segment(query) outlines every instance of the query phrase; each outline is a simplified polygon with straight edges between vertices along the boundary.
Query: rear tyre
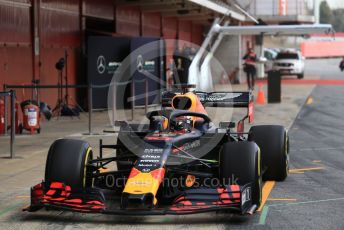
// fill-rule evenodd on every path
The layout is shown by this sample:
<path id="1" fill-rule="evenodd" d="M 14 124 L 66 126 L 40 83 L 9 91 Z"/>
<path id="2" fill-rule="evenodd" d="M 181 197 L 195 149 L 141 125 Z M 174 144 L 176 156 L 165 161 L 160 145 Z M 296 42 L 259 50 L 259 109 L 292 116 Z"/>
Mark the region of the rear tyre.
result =
<path id="1" fill-rule="evenodd" d="M 252 198 L 252 203 L 259 207 L 261 202 L 262 189 L 261 166 L 260 151 L 257 145 L 253 142 L 230 142 L 223 145 L 223 148 L 220 153 L 220 164 L 219 171 L 221 181 L 226 181 L 225 184 L 237 184 L 242 186 L 249 183 L 252 183 L 252 188 L 251 192 Z"/>
<path id="2" fill-rule="evenodd" d="M 272 180 L 281 181 L 285 180 L 288 175 L 289 171 L 289 140 L 287 132 L 283 126 L 271 125 L 264 125 L 262 126 L 254 126 L 250 128 L 249 135 L 249 140 L 257 143 L 261 150 L 262 156 L 262 161 L 264 173 L 263 176 L 263 180 Z"/>
<path id="3" fill-rule="evenodd" d="M 45 177 L 45 181 L 49 183 L 54 182 L 60 182 L 70 186 L 72 190 L 79 191 L 92 186 L 92 178 L 88 176 L 91 170 L 87 167 L 88 161 L 92 159 L 92 150 L 90 146 L 87 142 L 79 140 L 67 139 L 59 139 L 54 142 L 50 147 L 46 163 Z"/>

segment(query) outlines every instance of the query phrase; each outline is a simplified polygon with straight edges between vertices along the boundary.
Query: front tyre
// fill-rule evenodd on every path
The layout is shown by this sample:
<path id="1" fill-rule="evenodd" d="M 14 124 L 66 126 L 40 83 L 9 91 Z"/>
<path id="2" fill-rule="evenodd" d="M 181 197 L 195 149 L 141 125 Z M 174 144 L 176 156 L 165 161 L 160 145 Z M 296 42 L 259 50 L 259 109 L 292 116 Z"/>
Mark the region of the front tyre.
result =
<path id="1" fill-rule="evenodd" d="M 70 186 L 72 190 L 79 191 L 92 186 L 92 179 L 90 175 L 90 170 L 87 165 L 92 158 L 92 150 L 90 146 L 87 142 L 81 140 L 67 139 L 59 139 L 54 142 L 50 147 L 46 163 L 45 176 L 45 181 L 49 183 L 54 182 L 60 182 Z"/>
<path id="2" fill-rule="evenodd" d="M 225 181 L 225 184 L 237 184 L 241 186 L 251 183 L 251 187 L 252 203 L 259 207 L 261 202 L 262 188 L 261 165 L 260 148 L 253 142 L 229 142 L 224 144 L 222 149 L 220 153 L 220 162 L 219 173 L 221 181 Z"/>

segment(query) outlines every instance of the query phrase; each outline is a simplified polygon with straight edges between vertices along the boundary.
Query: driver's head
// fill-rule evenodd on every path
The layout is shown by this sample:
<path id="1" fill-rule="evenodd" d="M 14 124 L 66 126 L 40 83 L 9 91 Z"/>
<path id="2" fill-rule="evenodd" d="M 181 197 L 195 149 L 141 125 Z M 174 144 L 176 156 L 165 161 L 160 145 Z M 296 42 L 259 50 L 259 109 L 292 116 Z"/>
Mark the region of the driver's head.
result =
<path id="1" fill-rule="evenodd" d="M 173 127 L 175 131 L 180 131 L 185 130 L 183 131 L 190 132 L 192 130 L 193 126 L 193 120 L 189 118 L 191 117 L 184 117 L 186 116 L 177 118 L 175 123 Z"/>

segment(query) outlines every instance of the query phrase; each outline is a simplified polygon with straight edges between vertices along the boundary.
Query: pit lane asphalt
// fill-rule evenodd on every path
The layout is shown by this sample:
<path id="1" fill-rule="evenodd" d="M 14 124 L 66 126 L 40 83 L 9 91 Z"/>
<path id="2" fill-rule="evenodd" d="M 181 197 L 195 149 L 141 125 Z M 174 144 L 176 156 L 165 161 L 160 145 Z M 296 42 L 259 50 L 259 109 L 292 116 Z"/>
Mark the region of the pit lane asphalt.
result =
<path id="1" fill-rule="evenodd" d="M 303 107 L 294 122 L 289 132 L 291 144 L 290 158 L 291 164 L 291 168 L 304 170 L 294 170 L 285 182 L 278 183 L 270 195 L 270 198 L 283 198 L 296 199 L 292 201 L 268 201 L 260 216 L 259 223 L 268 228 L 275 229 L 344 229 L 343 213 L 344 209 L 344 136 L 343 132 L 344 126 L 343 114 L 344 112 L 344 86 L 324 86 L 318 85 L 311 94 L 308 101 Z M 308 75 L 313 75 L 320 74 L 320 79 L 344 79 L 344 73 L 339 72 L 337 67 L 339 62 L 332 60 L 323 61 L 317 60 L 313 60 L 308 67 Z"/>
<path id="2" fill-rule="evenodd" d="M 18 197 L 5 208 L 0 211 L 0 229 L 111 229 L 115 228 L 134 229 L 181 229 L 190 228 L 201 229 L 206 228 L 229 229 L 344 229 L 343 219 L 344 203 L 344 146 L 343 139 L 344 90 L 344 86 L 317 86 L 312 93 L 308 104 L 304 105 L 290 129 L 291 148 L 290 157 L 292 169 L 306 169 L 304 170 L 294 170 L 285 182 L 276 183 L 262 211 L 252 216 L 239 216 L 221 213 L 214 213 L 184 216 L 125 217 L 117 216 L 91 215 L 66 212 L 48 212 L 44 211 L 30 214 L 21 212 L 20 208 L 27 202 L 27 197 Z M 307 63 L 307 76 L 319 76 L 323 79 L 344 78 L 344 74 L 338 72 L 337 60 L 312 60 Z M 13 194 L 9 194 L 4 198 L 13 199 Z M 2 186 L 6 186 L 6 181 L 2 181 Z"/>

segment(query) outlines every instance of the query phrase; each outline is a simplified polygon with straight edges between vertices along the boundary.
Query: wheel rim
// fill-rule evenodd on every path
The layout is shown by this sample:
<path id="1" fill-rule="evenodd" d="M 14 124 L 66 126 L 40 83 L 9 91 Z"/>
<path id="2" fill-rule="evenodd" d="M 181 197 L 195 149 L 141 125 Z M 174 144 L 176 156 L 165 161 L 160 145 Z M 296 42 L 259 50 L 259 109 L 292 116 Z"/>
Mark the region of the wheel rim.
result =
<path id="1" fill-rule="evenodd" d="M 87 184 L 87 165 L 88 161 L 92 158 L 92 148 L 90 147 L 88 147 L 85 158 L 84 166 L 84 170 L 83 185 L 83 189 L 85 189 Z"/>

